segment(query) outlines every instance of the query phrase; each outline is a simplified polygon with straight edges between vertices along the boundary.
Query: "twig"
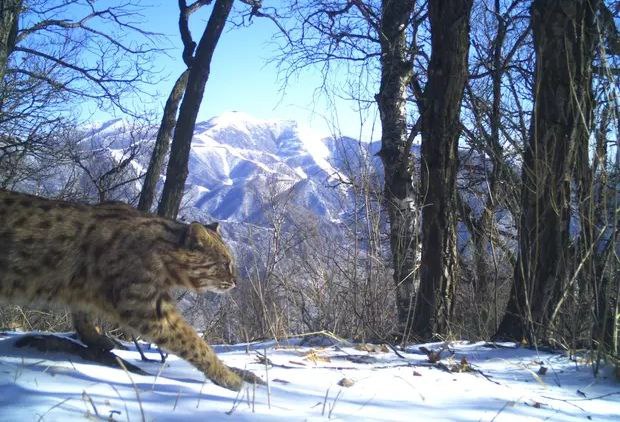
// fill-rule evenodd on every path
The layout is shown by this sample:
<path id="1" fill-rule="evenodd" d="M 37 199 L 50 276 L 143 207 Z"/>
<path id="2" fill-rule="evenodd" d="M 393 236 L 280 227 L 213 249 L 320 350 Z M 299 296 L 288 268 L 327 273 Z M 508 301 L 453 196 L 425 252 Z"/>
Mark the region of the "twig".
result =
<path id="1" fill-rule="evenodd" d="M 417 390 L 416 387 L 403 377 L 398 375 L 395 375 L 395 378 L 397 378 L 401 380 L 406 384 L 412 388 L 420 397 L 420 398 L 424 403 L 426 400 L 424 396 L 424 395 Z"/>
<path id="2" fill-rule="evenodd" d="M 323 403 L 322 409 L 321 416 L 324 416 L 325 408 L 327 402 L 330 389 L 330 387 L 328 387 L 326 391 L 326 392 Z"/>
<path id="3" fill-rule="evenodd" d="M 62 405 L 68 401 L 71 400 L 71 397 L 65 399 L 53 406 L 49 409 L 42 415 L 39 417 L 38 422 L 41 422 L 46 415 L 51 411 L 56 408 Z"/>
<path id="4" fill-rule="evenodd" d="M 481 347 L 497 349 L 517 349 L 518 347 L 516 344 L 509 346 L 501 344 L 497 342 L 486 342 L 479 347 Z"/>
<path id="5" fill-rule="evenodd" d="M 175 411 L 181 394 L 181 387 L 179 387 L 179 390 L 177 395 L 175 399 L 175 401 L 173 407 L 173 411 Z"/>
<path id="6" fill-rule="evenodd" d="M 545 388 L 547 387 L 543 379 L 537 374 L 526 366 L 525 365 L 521 365 L 523 368 L 524 369 L 530 373 L 539 384 Z"/>
<path id="7" fill-rule="evenodd" d="M 123 398 L 118 390 L 114 385 L 110 384 L 109 384 L 115 392 L 119 398 L 123 403 L 125 411 L 127 422 L 129 422 L 129 413 L 125 399 Z"/>
<path id="8" fill-rule="evenodd" d="M 453 373 L 453 371 L 445 364 L 441 362 L 438 362 L 433 364 L 432 363 L 431 367 L 434 367 L 448 373 Z"/>
<path id="9" fill-rule="evenodd" d="M 359 411 L 360 411 L 373 400 L 376 396 L 376 394 L 375 394 L 363 403 L 362 406 L 357 409 Z"/>
<path id="10" fill-rule="evenodd" d="M 252 383 L 252 413 L 255 413 L 255 399 L 256 387 L 256 383 Z"/>
<path id="11" fill-rule="evenodd" d="M 226 412 L 224 412 L 228 415 L 232 415 L 240 403 L 243 398 L 243 396 L 240 397 L 240 395 L 243 390 L 244 389 L 241 389 L 238 391 L 232 406 L 230 410 Z"/>
<path id="12" fill-rule="evenodd" d="M 268 408 L 271 409 L 271 397 L 270 390 L 269 373 L 268 366 L 267 361 L 268 363 L 267 353 L 267 349 L 265 346 L 264 350 L 265 362 L 266 382 L 267 388 Z"/>
<path id="13" fill-rule="evenodd" d="M 491 378 L 491 377 L 487 375 L 481 370 L 473 367 L 471 364 L 469 365 L 473 372 L 477 373 L 481 375 L 489 381 L 497 385 L 502 385 L 502 384 L 492 379 Z"/>
<path id="14" fill-rule="evenodd" d="M 152 387 L 152 391 L 154 391 L 156 383 L 160 375 L 163 371 L 165 364 L 165 362 L 162 362 L 158 371 L 154 379 Z"/>
<path id="15" fill-rule="evenodd" d="M 292 366 L 284 364 L 275 363 L 269 359 L 266 358 L 262 353 L 257 351 L 256 353 L 259 363 L 267 364 L 271 366 L 286 369 L 300 369 L 300 366 Z M 422 365 L 418 362 L 413 362 L 409 360 L 407 363 L 389 365 L 373 366 L 372 369 L 382 369 L 415 366 Z M 351 366 L 315 366 L 312 368 L 319 369 L 348 370 L 354 370 L 367 369 L 365 368 L 355 367 Z M 345 355 L 338 355 L 330 357 L 335 360 L 336 359 L 343 358 L 345 359 L 350 356 L 359 356 L 357 355 L 352 355 L 345 352 Z M 365 355 L 358 355 L 361 356 L 367 356 Z"/>
<path id="16" fill-rule="evenodd" d="M 571 401 L 567 399 L 561 399 L 544 396 L 540 396 L 542 397 L 549 400 L 554 400 L 563 402 L 576 408 L 580 410 L 585 413 L 587 413 L 586 410 L 579 406 L 573 403 L 571 403 Z"/>
<path id="17" fill-rule="evenodd" d="M 116 359 L 118 363 L 125 372 L 127 375 L 134 389 L 138 402 L 141 414 L 141 418 L 142 422 L 146 422 L 144 411 L 138 389 L 130 374 L 122 360 L 118 357 L 116 357 Z"/>
<path id="18" fill-rule="evenodd" d="M 399 352 L 396 348 L 392 343 L 387 342 L 386 344 L 390 347 L 397 356 L 402 359 L 407 359 L 407 357 L 406 357 L 400 353 Z"/>
<path id="19" fill-rule="evenodd" d="M 333 402 L 330 408 L 328 415 L 328 419 L 331 419 L 332 413 L 335 408 L 337 402 L 342 392 L 342 389 L 340 389 Z"/>
<path id="20" fill-rule="evenodd" d="M 288 369 L 300 369 L 297 367 L 295 367 L 287 365 L 274 363 L 259 351 L 256 351 L 257 358 L 259 363 L 261 363 L 265 364 L 265 366 L 269 365 L 273 367 L 278 367 Z"/>
<path id="21" fill-rule="evenodd" d="M 100 416 L 94 403 L 90 395 L 84 390 L 83 389 L 82 396 L 82 400 L 87 399 L 92 407 L 96 417 L 99 418 Z"/>
<path id="22" fill-rule="evenodd" d="M 596 400 L 607 397 L 615 395 L 620 395 L 620 391 L 616 391 L 618 392 L 614 392 L 601 395 L 588 398 L 568 399 L 562 399 L 545 396 L 540 396 L 547 399 L 570 402 L 571 401 L 587 401 Z"/>
<path id="23" fill-rule="evenodd" d="M 490 422 L 494 422 L 499 415 L 509 406 L 513 406 L 517 401 L 521 400 L 521 396 L 518 400 L 512 401 L 506 401 L 506 402 L 497 412 Z"/>
<path id="24" fill-rule="evenodd" d="M 332 339 L 339 343 L 351 344 L 346 340 L 341 338 L 334 334 L 326 330 L 322 330 L 320 331 L 310 332 L 287 336 L 282 336 L 281 339 L 290 339 L 307 337 L 321 335 L 325 336 Z"/>
<path id="25" fill-rule="evenodd" d="M 197 399 L 196 409 L 200 408 L 199 407 L 200 402 L 202 395 L 203 389 L 206 383 L 207 377 L 205 376 L 204 375 L 203 380 L 199 393 L 198 400 Z"/>

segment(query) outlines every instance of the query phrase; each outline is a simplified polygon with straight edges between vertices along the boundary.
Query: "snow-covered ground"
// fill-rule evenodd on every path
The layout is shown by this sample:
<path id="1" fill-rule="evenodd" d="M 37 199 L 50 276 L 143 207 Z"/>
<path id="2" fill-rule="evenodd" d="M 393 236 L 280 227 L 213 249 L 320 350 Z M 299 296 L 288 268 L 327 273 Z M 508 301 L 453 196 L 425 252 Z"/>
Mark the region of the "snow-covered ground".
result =
<path id="1" fill-rule="evenodd" d="M 115 353 L 149 372 L 149 376 L 129 375 L 122 370 L 99 366 L 67 355 L 42 353 L 32 349 L 16 348 L 14 344 L 21 334 L 5 334 L 0 337 L 0 421 L 62 421 L 85 420 L 152 421 L 219 421 L 253 420 L 272 421 L 338 420 L 413 421 L 440 420 L 452 421 L 551 420 L 557 421 L 620 420 L 620 386 L 609 367 L 597 378 L 593 377 L 591 367 L 584 360 L 572 360 L 562 354 L 544 353 L 506 343 L 495 349 L 483 343 L 451 343 L 443 353 L 439 365 L 433 365 L 417 346 L 412 346 L 399 356 L 389 349 L 332 342 L 325 337 L 295 339 L 282 343 L 269 342 L 215 347 L 219 355 L 228 365 L 249 369 L 269 381 L 269 388 L 248 386 L 239 394 L 214 385 L 187 363 L 172 355 L 165 363 L 142 363 L 135 349 Z M 266 352 L 271 365 L 260 364 L 257 353 Z M 160 355 L 152 350 L 147 355 L 155 360 Z M 427 349 L 440 349 L 442 344 L 430 344 Z M 470 369 L 466 372 L 449 372 L 449 370 Z M 541 365 L 548 369 L 541 375 Z M 338 383 L 352 383 L 348 388 Z"/>

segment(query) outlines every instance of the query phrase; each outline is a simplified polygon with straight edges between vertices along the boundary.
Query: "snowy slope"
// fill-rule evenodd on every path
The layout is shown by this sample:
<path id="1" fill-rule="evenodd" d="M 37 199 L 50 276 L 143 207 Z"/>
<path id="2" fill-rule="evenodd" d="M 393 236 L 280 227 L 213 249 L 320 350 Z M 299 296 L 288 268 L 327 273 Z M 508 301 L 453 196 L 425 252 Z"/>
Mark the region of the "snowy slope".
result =
<path id="1" fill-rule="evenodd" d="M 186 193 L 179 216 L 186 219 L 215 220 L 231 223 L 225 226 L 229 238 L 234 239 L 242 225 L 271 227 L 270 213 L 274 208 L 289 216 L 300 210 L 331 233 L 339 233 L 338 223 L 344 220 L 354 207 L 351 190 L 348 185 L 349 178 L 359 176 L 362 168 L 373 170 L 377 191 L 381 191 L 382 165 L 377 155 L 381 142 L 363 143 L 347 137 L 337 138 L 319 136 L 300 123 L 292 121 L 258 119 L 244 112 L 228 112 L 196 124 L 191 148 Z M 129 147 L 131 137 L 139 141 L 146 152 L 153 145 L 156 127 L 137 135 L 129 136 L 131 131 L 123 121 L 117 119 L 87 128 L 84 145 L 90 148 L 108 149 L 108 153 L 121 159 L 123 147 Z M 461 170 L 459 174 L 459 185 L 468 187 L 461 192 L 476 216 L 480 214 L 486 201 L 487 187 L 484 172 L 489 170 L 490 164 L 477 154 L 461 150 Z M 506 232 L 514 232 L 514 222 L 507 210 L 498 210 L 496 218 Z M 151 153 L 145 153 L 133 166 L 137 173 L 143 173 Z M 459 247 L 463 248 L 469 238 L 465 224 L 459 224 Z M 124 198 L 136 198 L 141 183 L 134 182 L 135 192 Z M 413 145 L 413 156 L 420 157 L 419 145 Z M 478 185 L 472 187 L 471 178 L 478 180 Z M 163 187 L 164 175 L 161 175 L 159 189 Z M 121 141 L 111 143 L 114 138 Z"/>
<path id="2" fill-rule="evenodd" d="M 338 172 L 331 163 L 332 157 L 325 140 L 292 121 L 264 121 L 240 112 L 229 112 L 197 125 L 192 145 L 188 189 L 197 193 L 193 198 L 193 204 L 216 219 L 260 223 L 261 209 L 280 195 L 293 192 L 295 203 L 311 210 L 319 216 L 328 220 L 337 220 L 336 204 L 340 193 L 326 187 Z"/>
<path id="3" fill-rule="evenodd" d="M 331 420 L 348 421 L 512 421 L 516 420 L 535 421 L 617 421 L 620 414 L 620 384 L 609 374 L 594 378 L 590 367 L 581 360 L 573 361 L 560 354 L 543 353 L 506 344 L 499 348 L 490 348 L 483 344 L 454 343 L 449 346 L 455 355 L 445 352 L 444 369 L 431 365 L 417 347 L 411 346 L 399 357 L 392 352 L 368 353 L 346 343 L 330 345 L 323 341 L 304 346 L 299 338 L 279 345 L 271 342 L 216 347 L 220 357 L 229 365 L 246 368 L 269 380 L 269 387 L 248 388 L 238 394 L 214 385 L 188 364 L 172 355 L 165 364 L 140 362 L 138 354 L 132 350 L 115 353 L 149 372 L 150 376 L 130 375 L 121 370 L 106 368 L 61 354 L 46 354 L 29 349 L 16 349 L 13 344 L 21 335 L 11 334 L 0 337 L 0 421 L 40 421 L 97 420 L 137 421 L 275 421 Z M 445 371 L 464 359 L 475 370 L 461 373 Z M 267 367 L 257 362 L 256 352 L 266 350 L 272 364 Z M 354 382 L 349 388 L 337 385 L 344 377 Z M 548 368 L 547 375 L 536 375 L 542 365 Z M 159 355 L 153 352 L 149 357 L 156 359 Z M 431 349 L 441 345 L 425 345 Z"/>
<path id="4" fill-rule="evenodd" d="M 355 153 L 359 154 L 360 144 L 349 138 L 336 139 L 320 137 L 302 124 L 292 121 L 262 120 L 240 112 L 228 112 L 196 125 L 190 155 L 188 180 L 186 186 L 186 205 L 196 208 L 212 218 L 222 221 L 239 222 L 258 224 L 264 223 L 264 209 L 283 197 L 292 204 L 308 210 L 326 223 L 338 220 L 347 196 L 344 187 L 334 188 L 338 180 L 346 180 L 344 163 L 357 163 Z M 83 147 L 93 149 L 106 148 L 111 139 L 119 139 L 109 153 L 118 155 L 118 149 L 129 146 L 128 127 L 120 120 L 114 120 L 87 128 Z M 148 150 L 154 141 L 156 129 L 152 128 L 141 140 L 144 149 Z M 141 161 L 135 165 L 135 169 L 144 169 L 148 163 L 149 154 L 143 154 Z M 163 185 L 164 175 L 162 175 L 159 188 Z"/>

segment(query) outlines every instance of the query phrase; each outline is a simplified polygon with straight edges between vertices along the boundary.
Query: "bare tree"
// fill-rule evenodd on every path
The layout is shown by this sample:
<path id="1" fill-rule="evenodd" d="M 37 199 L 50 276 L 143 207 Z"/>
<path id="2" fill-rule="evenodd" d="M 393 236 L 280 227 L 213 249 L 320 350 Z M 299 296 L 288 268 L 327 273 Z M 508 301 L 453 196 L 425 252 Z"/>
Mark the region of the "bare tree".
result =
<path id="1" fill-rule="evenodd" d="M 209 78 L 211 62 L 214 52 L 233 4 L 233 0 L 216 0 L 205 30 L 197 46 L 192 40 L 187 23 L 192 6 L 187 6 L 186 0 L 179 0 L 180 16 L 180 25 L 184 49 L 183 57 L 189 67 L 189 71 L 185 93 L 180 108 L 179 116 L 174 133 L 166 175 L 166 180 L 158 208 L 158 214 L 172 218 L 177 215 L 183 194 L 188 171 L 189 154 L 196 120 L 203 97 L 205 86 Z M 208 2 L 198 0 L 193 4 L 197 5 Z M 193 56 L 195 46 L 197 50 Z"/>
<path id="2" fill-rule="evenodd" d="M 459 310 L 469 324 L 475 321 L 477 332 L 471 334 L 490 337 L 497 329 L 505 304 L 506 289 L 511 285 L 515 256 L 512 245 L 517 237 L 513 216 L 519 214 L 520 181 L 516 164 L 519 160 L 523 145 L 527 139 L 530 111 L 523 103 L 531 103 L 529 85 L 533 78 L 533 55 L 529 23 L 528 0 L 475 2 L 472 12 L 471 35 L 470 72 L 462 108 L 463 133 L 457 197 L 459 219 L 466 227 L 469 241 L 460 255 L 463 285 L 461 291 L 465 296 Z"/>
<path id="3" fill-rule="evenodd" d="M 82 171 L 84 182 L 80 189 L 84 195 L 84 200 L 97 203 L 109 201 L 124 201 L 130 203 L 134 202 L 137 195 L 137 184 L 144 175 L 134 166 L 140 155 L 143 146 L 142 141 L 149 136 L 151 131 L 149 126 L 133 125 L 123 128 L 113 135 L 95 139 L 87 137 L 79 141 L 71 155 L 73 162 Z"/>
<path id="4" fill-rule="evenodd" d="M 414 72 L 424 59 L 418 44 L 419 30 L 425 19 L 425 8 L 414 1 L 360 1 L 349 0 L 334 2 L 325 1 L 315 2 L 291 1 L 291 13 L 298 25 L 288 29 L 286 40 L 288 48 L 283 59 L 289 73 L 311 65 L 321 65 L 327 87 L 330 72 L 340 71 L 339 66 L 350 75 L 353 91 L 348 93 L 362 104 L 374 101 L 378 107 L 382 128 L 380 157 L 384 167 L 384 199 L 390 222 L 390 243 L 393 267 L 393 281 L 397 294 L 398 336 L 404 340 L 408 337 L 413 319 L 413 306 L 415 295 L 417 235 L 417 194 L 414 178 L 414 165 L 411 152 L 412 143 L 420 128 L 412 122 L 415 106 L 419 108 L 421 97 L 421 78 Z M 377 95 L 369 98 L 368 93 L 377 90 Z M 365 85 L 360 86 L 360 81 L 365 81 Z"/>
<path id="5" fill-rule="evenodd" d="M 85 0 L 26 0 L 19 9 L 21 26 L 16 30 L 13 46 L 8 57 L 6 72 L 11 82 L 21 87 L 21 96 L 28 94 L 22 90 L 29 86 L 40 84 L 52 93 L 63 94 L 62 100 L 72 99 L 91 100 L 100 107 L 107 109 L 114 108 L 130 114 L 135 114 L 130 104 L 123 99 L 133 94 L 145 94 L 144 84 L 153 82 L 154 55 L 160 51 L 153 42 L 157 34 L 143 30 L 136 23 L 140 8 L 133 0 L 116 6 L 99 7 L 93 2 Z M 39 107 L 46 107 L 48 111 L 67 111 L 70 104 L 62 105 L 48 97 L 29 98 L 30 102 L 37 101 Z M 18 113 L 26 104 L 21 109 L 2 107 L 4 119 L 10 111 L 23 121 L 26 116 Z M 128 41 L 127 32 L 133 35 L 132 41 Z M 30 109 L 38 106 L 31 103 Z"/>
<path id="6" fill-rule="evenodd" d="M 378 33 L 381 49 L 381 75 L 379 91 L 375 98 L 379 109 L 382 128 L 381 140 L 382 144 L 379 154 L 383 162 L 385 182 L 385 199 L 390 221 L 390 240 L 396 289 L 399 330 L 405 342 L 409 335 L 413 318 L 416 241 L 416 192 L 414 188 L 411 148 L 416 131 L 407 127 L 407 108 L 408 88 L 413 75 L 412 59 L 407 34 L 411 20 L 415 10 L 415 1 L 394 2 L 385 0 L 382 4 Z"/>
<path id="7" fill-rule="evenodd" d="M 472 0 L 438 1 L 430 0 L 429 5 L 429 15 L 431 26 L 432 49 L 422 113 L 421 193 L 422 213 L 422 249 L 420 287 L 416 300 L 413 333 L 417 338 L 428 339 L 438 334 L 443 336 L 449 332 L 458 275 L 456 224 L 456 178 L 458 166 L 458 143 L 460 131 L 460 113 L 461 101 L 467 77 L 467 62 L 469 47 L 469 19 L 472 6 Z"/>
<path id="8" fill-rule="evenodd" d="M 0 80 L 1 82 L 4 78 L 8 58 L 14 50 L 17 33 L 19 15 L 22 4 L 22 0 L 8 0 L 2 2 L 0 5 Z"/>
<path id="9" fill-rule="evenodd" d="M 138 4 L 132 0 L 122 4 L 104 7 L 87 0 L 27 0 L 15 2 L 2 2 L 3 23 L 0 32 L 3 44 L 0 48 L 2 83 L 0 93 L 0 167 L 28 167 L 33 156 L 49 155 L 50 149 L 58 147 L 54 134 L 72 127 L 80 111 L 88 111 L 79 107 L 83 104 L 91 104 L 100 109 L 120 111 L 134 116 L 138 115 L 129 99 L 135 94 L 146 95 L 144 88 L 153 80 L 154 56 L 161 50 L 154 45 L 156 34 L 143 30 L 136 22 L 139 10 Z M 131 41 L 121 34 L 132 34 Z"/>
<path id="10" fill-rule="evenodd" d="M 553 312 L 563 291 L 568 287 L 568 279 L 571 206 L 571 183 L 577 151 L 586 151 L 578 145 L 588 143 L 592 122 L 592 63 L 596 42 L 596 11 L 600 2 L 587 0 L 571 2 L 534 0 L 531 13 L 536 59 L 536 78 L 534 88 L 534 110 L 530 140 L 526 146 L 522 174 L 522 213 L 519 225 L 519 254 L 515 269 L 514 282 L 506 313 L 498 329 L 497 336 L 518 339 L 526 338 L 534 343 L 538 338 L 549 339 Z"/>
<path id="11" fill-rule="evenodd" d="M 161 176 L 165 159 L 169 151 L 170 142 L 176 123 L 179 104 L 186 88 L 189 71 L 186 69 L 176 81 L 164 107 L 163 114 L 156 138 L 152 153 L 144 179 L 137 209 L 144 211 L 150 211 L 155 198 L 156 188 L 157 182 Z"/>

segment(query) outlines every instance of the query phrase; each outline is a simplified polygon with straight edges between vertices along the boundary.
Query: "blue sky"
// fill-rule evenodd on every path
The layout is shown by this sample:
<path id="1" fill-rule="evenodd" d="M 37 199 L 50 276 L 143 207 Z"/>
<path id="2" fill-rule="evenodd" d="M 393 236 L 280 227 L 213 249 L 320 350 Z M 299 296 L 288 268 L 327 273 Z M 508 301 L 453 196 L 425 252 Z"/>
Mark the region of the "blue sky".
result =
<path id="1" fill-rule="evenodd" d="M 226 111 L 242 111 L 259 118 L 296 120 L 325 135 L 330 133 L 333 122 L 337 121 L 342 134 L 358 138 L 360 134 L 360 120 L 352 102 L 339 99 L 331 106 L 325 97 L 315 96 L 315 89 L 321 85 L 321 75 L 317 68 L 309 68 L 291 80 L 284 91 L 275 64 L 268 61 L 277 54 L 277 47 L 271 40 L 277 28 L 270 20 L 255 18 L 251 26 L 235 28 L 229 23 L 225 29 L 215 52 L 211 68 L 211 75 L 206 87 L 205 95 L 199 114 L 199 122 Z M 178 8 L 176 0 L 154 0 L 142 3 L 154 5 L 144 10 L 144 28 L 165 34 L 168 38 L 169 57 L 162 57 L 163 81 L 156 86 L 162 108 L 166 98 L 176 78 L 185 68 L 181 58 L 181 43 L 178 31 Z M 208 6 L 204 11 L 192 15 L 190 22 L 193 38 L 197 42 L 202 34 L 211 10 Z M 364 130 L 364 136 L 371 136 L 368 130 Z M 246 7 L 237 1 L 237 7 Z M 376 130 L 373 138 L 379 138 Z"/>

